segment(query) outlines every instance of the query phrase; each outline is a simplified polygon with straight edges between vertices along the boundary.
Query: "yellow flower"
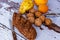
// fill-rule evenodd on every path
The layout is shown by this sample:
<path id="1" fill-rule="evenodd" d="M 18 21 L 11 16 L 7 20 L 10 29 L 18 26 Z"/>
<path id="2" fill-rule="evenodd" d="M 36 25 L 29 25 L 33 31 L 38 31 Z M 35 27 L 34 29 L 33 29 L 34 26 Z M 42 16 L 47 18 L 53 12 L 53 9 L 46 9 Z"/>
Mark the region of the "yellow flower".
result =
<path id="1" fill-rule="evenodd" d="M 23 1 L 20 6 L 19 9 L 19 13 L 23 14 L 27 11 L 33 7 L 33 1 L 31 0 L 23 0 Z"/>

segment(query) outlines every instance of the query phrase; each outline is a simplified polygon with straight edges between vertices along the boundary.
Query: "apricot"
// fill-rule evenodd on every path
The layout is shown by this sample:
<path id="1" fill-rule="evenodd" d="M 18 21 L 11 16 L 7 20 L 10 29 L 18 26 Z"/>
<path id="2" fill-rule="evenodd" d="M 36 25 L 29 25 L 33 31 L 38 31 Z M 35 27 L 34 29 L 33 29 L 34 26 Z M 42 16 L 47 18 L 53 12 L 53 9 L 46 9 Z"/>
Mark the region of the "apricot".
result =
<path id="1" fill-rule="evenodd" d="M 48 2 L 48 0 L 34 0 L 34 3 L 37 5 L 43 4 L 47 4 Z"/>
<path id="2" fill-rule="evenodd" d="M 39 5 L 38 10 L 43 13 L 49 12 L 48 11 L 48 6 L 46 5 Z"/>

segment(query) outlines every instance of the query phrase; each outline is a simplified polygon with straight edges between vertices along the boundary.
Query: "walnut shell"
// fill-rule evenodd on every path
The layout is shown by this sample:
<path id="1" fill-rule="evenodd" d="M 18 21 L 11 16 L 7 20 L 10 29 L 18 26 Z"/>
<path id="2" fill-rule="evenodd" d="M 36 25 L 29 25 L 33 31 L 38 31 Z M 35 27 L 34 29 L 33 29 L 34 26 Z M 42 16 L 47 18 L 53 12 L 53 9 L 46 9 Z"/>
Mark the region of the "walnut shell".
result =
<path id="1" fill-rule="evenodd" d="M 36 13 L 35 11 L 35 16 L 38 17 L 39 17 L 43 14 L 37 11 Z"/>
<path id="2" fill-rule="evenodd" d="M 45 24 L 47 25 L 51 25 L 52 24 L 52 20 L 48 18 L 45 19 Z"/>
<path id="3" fill-rule="evenodd" d="M 28 20 L 32 23 L 34 23 L 35 19 L 34 17 L 28 17 Z"/>
<path id="4" fill-rule="evenodd" d="M 36 10 L 33 8 L 28 11 L 31 13 L 35 13 Z"/>
<path id="5" fill-rule="evenodd" d="M 35 15 L 33 13 L 29 13 L 28 12 L 27 17 L 33 17 Z"/>
<path id="6" fill-rule="evenodd" d="M 38 17 L 43 21 L 41 22 L 44 22 L 46 17 L 42 15 L 43 16 Z"/>
<path id="7" fill-rule="evenodd" d="M 41 21 L 38 17 L 36 20 L 35 18 L 35 25 L 37 26 L 41 26 L 42 24 L 42 19 Z"/>

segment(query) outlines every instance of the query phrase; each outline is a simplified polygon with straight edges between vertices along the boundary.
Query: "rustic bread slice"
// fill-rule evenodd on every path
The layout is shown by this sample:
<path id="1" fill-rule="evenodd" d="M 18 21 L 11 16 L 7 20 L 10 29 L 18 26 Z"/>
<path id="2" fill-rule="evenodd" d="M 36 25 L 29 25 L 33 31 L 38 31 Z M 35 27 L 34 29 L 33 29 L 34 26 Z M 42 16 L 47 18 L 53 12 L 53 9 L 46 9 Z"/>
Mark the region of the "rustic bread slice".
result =
<path id="1" fill-rule="evenodd" d="M 31 23 L 19 14 L 15 13 L 13 15 L 13 19 L 12 23 L 13 21 L 13 26 L 15 26 L 19 31 L 21 33 L 28 39 L 35 39 L 37 34 L 35 29 L 33 28 Z"/>

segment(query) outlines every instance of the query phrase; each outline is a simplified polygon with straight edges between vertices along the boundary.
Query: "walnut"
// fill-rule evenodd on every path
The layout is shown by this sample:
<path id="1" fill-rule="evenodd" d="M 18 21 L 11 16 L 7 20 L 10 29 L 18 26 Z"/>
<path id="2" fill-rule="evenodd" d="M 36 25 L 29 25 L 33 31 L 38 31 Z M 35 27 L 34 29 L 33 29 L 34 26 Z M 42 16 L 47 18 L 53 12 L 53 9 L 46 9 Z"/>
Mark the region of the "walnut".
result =
<path id="1" fill-rule="evenodd" d="M 28 20 L 32 23 L 34 23 L 35 19 L 34 17 L 28 17 Z"/>
<path id="2" fill-rule="evenodd" d="M 38 17 L 39 17 L 43 14 L 37 11 L 36 13 L 35 11 L 35 16 Z"/>
<path id="3" fill-rule="evenodd" d="M 33 13 L 29 13 L 28 12 L 27 17 L 33 17 L 35 15 Z"/>
<path id="4" fill-rule="evenodd" d="M 35 25 L 37 26 L 41 26 L 42 24 L 42 19 L 41 21 L 38 17 L 36 20 L 35 18 Z"/>
<path id="5" fill-rule="evenodd" d="M 42 21 L 43 23 L 45 20 L 45 15 L 44 17 L 43 15 L 39 17 Z"/>
<path id="6" fill-rule="evenodd" d="M 33 8 L 28 11 L 31 13 L 35 13 L 36 10 Z"/>
<path id="7" fill-rule="evenodd" d="M 52 20 L 48 18 L 45 19 L 45 24 L 47 25 L 51 25 L 52 24 Z"/>

